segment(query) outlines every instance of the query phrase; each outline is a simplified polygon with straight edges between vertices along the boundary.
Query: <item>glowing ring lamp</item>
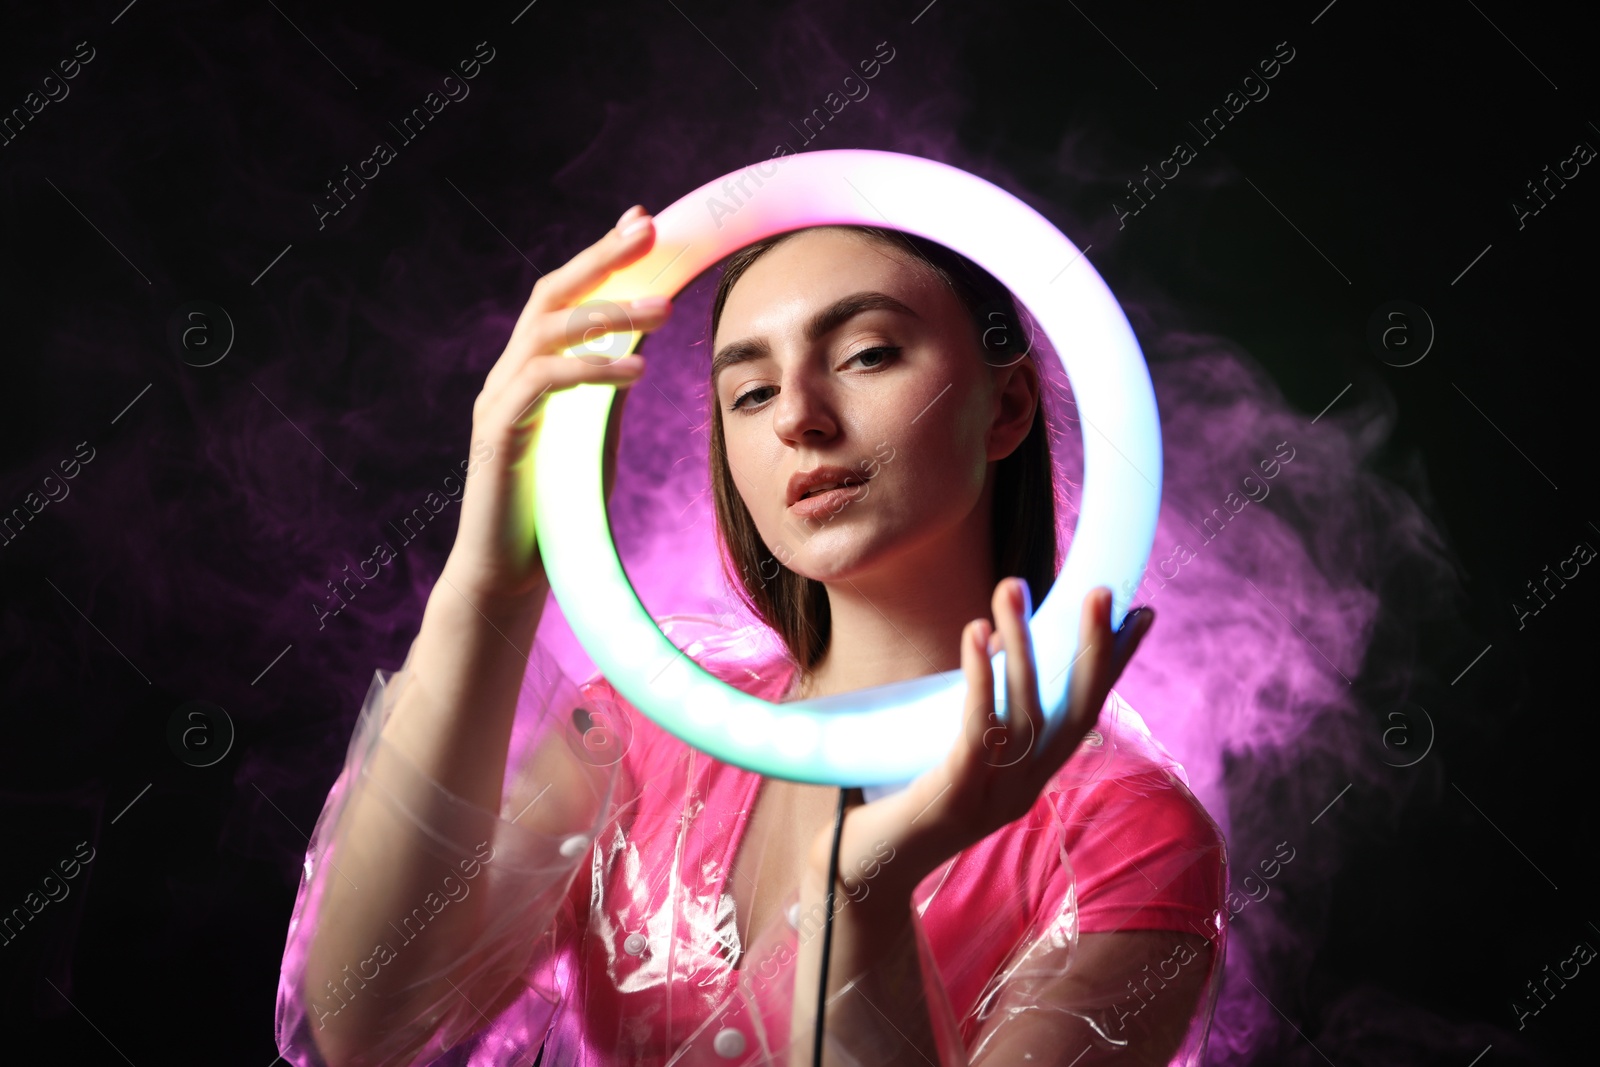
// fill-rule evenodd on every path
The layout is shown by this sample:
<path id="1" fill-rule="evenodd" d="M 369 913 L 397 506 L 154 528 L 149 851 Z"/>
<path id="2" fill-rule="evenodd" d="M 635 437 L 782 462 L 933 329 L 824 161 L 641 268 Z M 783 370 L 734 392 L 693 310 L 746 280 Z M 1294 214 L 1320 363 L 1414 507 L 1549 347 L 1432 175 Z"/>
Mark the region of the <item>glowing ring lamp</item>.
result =
<path id="1" fill-rule="evenodd" d="M 968 256 L 1003 282 L 1038 319 L 1063 361 L 1084 424 L 1081 508 L 1067 560 L 1030 623 L 1046 725 L 1036 753 L 1063 723 L 1083 597 L 1097 585 L 1113 589 L 1112 625 L 1118 627 L 1141 580 L 1154 541 L 1162 475 L 1161 438 L 1153 389 L 1141 350 L 1117 300 L 1078 249 L 1045 218 L 1013 195 L 978 177 L 942 163 L 903 154 L 868 150 L 823 150 L 766 160 L 703 185 L 655 215 L 656 241 L 649 255 L 609 277 L 589 298 L 621 303 L 646 295 L 674 295 L 704 270 L 745 245 L 781 232 L 823 224 L 874 224 L 929 237 Z M 751 696 L 711 675 L 669 641 L 638 599 L 615 552 L 603 494 L 602 467 L 605 431 L 615 386 L 587 383 L 550 393 L 535 446 L 535 532 L 550 584 L 576 636 L 615 690 L 660 726 L 714 758 L 764 775 L 801 782 L 890 791 L 940 764 L 960 736 L 967 685 L 960 669 L 831 696 L 780 704 Z M 1007 721 L 1004 650 L 993 656 L 996 714 Z M 627 334 L 626 352 L 635 351 L 642 333 Z"/>

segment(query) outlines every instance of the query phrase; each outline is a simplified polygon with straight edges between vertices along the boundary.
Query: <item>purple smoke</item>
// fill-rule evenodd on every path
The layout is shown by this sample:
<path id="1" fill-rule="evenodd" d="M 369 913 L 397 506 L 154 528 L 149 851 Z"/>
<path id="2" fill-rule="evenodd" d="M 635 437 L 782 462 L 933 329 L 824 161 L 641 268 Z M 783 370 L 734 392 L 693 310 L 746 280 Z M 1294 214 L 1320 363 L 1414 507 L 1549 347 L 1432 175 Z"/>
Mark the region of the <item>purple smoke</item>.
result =
<path id="1" fill-rule="evenodd" d="M 754 20 L 719 20 L 714 33 L 736 75 L 688 23 L 646 40 L 591 12 L 569 42 L 605 42 L 628 62 L 627 91 L 609 91 L 605 63 L 573 65 L 576 95 L 605 105 L 572 115 L 560 100 L 514 94 L 505 65 L 530 61 L 527 38 L 483 30 L 499 54 L 438 118 L 457 139 L 410 143 L 321 231 L 311 204 L 446 72 L 342 28 L 323 28 L 323 47 L 416 90 L 361 107 L 317 61 L 273 72 L 278 108 L 241 118 L 256 69 L 183 37 L 175 45 L 216 88 L 169 112 L 89 82 L 115 62 L 114 37 L 57 114 L 45 112 L 5 184 L 8 200 L 42 173 L 84 175 L 130 152 L 122 133 L 72 157 L 52 139 L 79 106 L 108 129 L 137 129 L 148 150 L 179 151 L 191 124 L 206 121 L 233 148 L 190 224 L 223 232 L 220 254 L 237 283 L 238 349 L 207 373 L 148 350 L 173 308 L 206 288 L 131 240 L 127 252 L 155 281 L 145 317 L 99 302 L 51 340 L 57 371 L 107 383 L 90 412 L 61 401 L 47 417 L 72 439 L 35 458 L 51 465 L 83 437 L 102 448 L 69 500 L 53 506 L 6 551 L 35 561 L 56 538 L 77 563 L 47 572 L 174 704 L 197 696 L 227 704 L 243 738 L 223 840 L 239 856 L 273 861 L 291 892 L 310 822 L 340 761 L 372 670 L 398 666 L 455 529 L 448 506 L 410 538 L 404 524 L 466 459 L 471 404 L 534 279 L 598 236 L 632 202 L 657 210 L 707 179 L 770 156 L 775 148 L 884 148 L 946 161 L 1005 187 L 1046 214 L 1109 276 L 1149 360 L 1165 434 L 1164 502 L 1150 575 L 1138 599 L 1158 609 L 1158 624 L 1119 688 L 1187 769 L 1195 791 L 1228 833 L 1235 879 L 1286 839 L 1296 851 L 1266 898 L 1239 911 L 1209 1053 L 1211 1063 L 1321 1062 L 1274 1006 L 1296 1018 L 1328 909 L 1325 888 L 1366 826 L 1390 822 L 1413 793 L 1439 794 L 1437 763 L 1398 773 L 1385 760 L 1385 713 L 1422 683 L 1400 639 L 1413 620 L 1448 615 L 1460 593 L 1453 560 L 1412 491 L 1369 470 L 1397 415 L 1380 381 L 1366 381 L 1313 425 L 1238 344 L 1193 329 L 1195 313 L 1118 261 L 1118 230 L 1103 193 L 1122 181 L 1081 128 L 1063 132 L 1048 179 L 1058 203 L 956 138 L 969 99 L 955 60 L 960 23 L 865 26 L 841 5 L 810 5 Z M 701 279 L 644 349 L 651 365 L 629 401 L 612 515 L 616 542 L 643 600 L 653 612 L 731 610 L 715 556 L 707 481 L 704 330 L 710 279 Z M 1483 1033 L 1448 1030 L 1426 1009 L 1358 988 L 1325 1011 L 1317 1048 L 1341 1064 L 1380 1063 L 1482 1047 Z M 49 591 L 4 609 L 6 636 L 99 657 L 105 649 Z M 538 143 L 514 153 L 525 177 L 483 173 L 444 150 L 465 141 Z M 1058 367 L 1052 368 L 1059 465 L 1071 477 L 1081 468 L 1081 437 Z M 16 665 L 18 691 L 67 689 L 83 664 L 45 655 Z M 68 750 L 90 714 L 78 711 L 36 728 L 38 750 Z M 553 605 L 545 629 L 575 679 L 591 670 Z M 861 92 L 842 82 L 885 41 L 895 51 Z M 264 9 L 234 39 L 278 41 L 291 31 Z M 1199 189 L 1235 182 L 1221 159 L 1208 155 L 1186 179 Z M 101 828 L 138 784 L 109 774 Z M 383 543 L 396 551 L 372 579 L 349 580 Z M 850 101 L 823 125 L 805 122 L 834 92 Z M 285 158 L 269 150 L 305 135 L 316 145 Z M 675 96 L 666 109 L 646 86 L 671 79 Z M 87 213 L 116 215 L 113 193 L 102 193 Z M 109 418 L 140 394 L 112 437 Z M 1182 555 L 1172 578 L 1157 568 Z"/>

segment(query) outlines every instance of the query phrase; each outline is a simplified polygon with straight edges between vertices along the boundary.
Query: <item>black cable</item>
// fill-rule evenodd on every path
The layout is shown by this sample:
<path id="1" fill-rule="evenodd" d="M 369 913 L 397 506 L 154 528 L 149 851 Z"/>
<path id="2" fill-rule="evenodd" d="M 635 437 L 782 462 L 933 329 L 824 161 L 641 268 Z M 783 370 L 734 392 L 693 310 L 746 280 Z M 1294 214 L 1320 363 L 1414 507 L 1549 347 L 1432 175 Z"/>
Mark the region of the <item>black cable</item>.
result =
<path id="1" fill-rule="evenodd" d="M 825 904 L 826 910 L 819 983 L 813 1050 L 813 1067 L 821 1067 L 822 1061 L 825 1009 L 834 911 L 835 887 L 837 877 L 843 820 L 846 808 L 847 790 L 842 786 L 840 790 L 832 841 Z"/>

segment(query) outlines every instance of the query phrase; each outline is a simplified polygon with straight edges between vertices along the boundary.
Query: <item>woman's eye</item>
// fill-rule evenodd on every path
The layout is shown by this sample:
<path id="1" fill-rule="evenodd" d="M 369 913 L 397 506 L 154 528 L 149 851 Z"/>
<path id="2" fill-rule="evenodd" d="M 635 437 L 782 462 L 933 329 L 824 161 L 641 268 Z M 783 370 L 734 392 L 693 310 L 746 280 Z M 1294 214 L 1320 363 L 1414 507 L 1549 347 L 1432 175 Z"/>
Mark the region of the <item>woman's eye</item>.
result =
<path id="1" fill-rule="evenodd" d="M 736 397 L 731 403 L 729 407 L 730 411 L 737 410 L 742 407 L 745 399 L 772 388 L 765 386 L 750 389 Z"/>
<path id="2" fill-rule="evenodd" d="M 869 365 L 871 366 L 881 366 L 883 361 L 900 351 L 897 347 L 889 346 L 880 346 L 863 350 L 852 356 L 848 362 L 869 357 L 878 357 L 878 362 Z"/>
<path id="3" fill-rule="evenodd" d="M 859 360 L 872 360 L 872 362 L 863 362 L 867 369 L 877 369 L 887 360 L 900 352 L 900 348 L 895 346 L 878 346 L 859 351 L 846 360 L 846 364 Z M 746 407 L 744 400 L 755 397 L 758 404 L 762 398 L 757 395 L 772 390 L 772 386 L 758 386 L 737 395 L 729 405 L 730 412 Z"/>

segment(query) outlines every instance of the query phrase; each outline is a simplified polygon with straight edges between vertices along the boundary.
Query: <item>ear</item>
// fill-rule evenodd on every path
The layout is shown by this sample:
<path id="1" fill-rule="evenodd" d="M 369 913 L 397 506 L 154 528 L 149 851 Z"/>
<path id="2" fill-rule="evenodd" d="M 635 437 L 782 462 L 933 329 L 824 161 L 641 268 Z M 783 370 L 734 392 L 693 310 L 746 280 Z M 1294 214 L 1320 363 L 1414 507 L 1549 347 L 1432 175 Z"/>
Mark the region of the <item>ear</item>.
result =
<path id="1" fill-rule="evenodd" d="M 1041 383 L 1037 366 L 1031 358 L 1022 357 L 1007 366 L 992 368 L 996 390 L 995 414 L 987 435 L 987 460 L 996 461 L 1006 458 L 1020 445 L 1032 427 L 1040 400 Z"/>

